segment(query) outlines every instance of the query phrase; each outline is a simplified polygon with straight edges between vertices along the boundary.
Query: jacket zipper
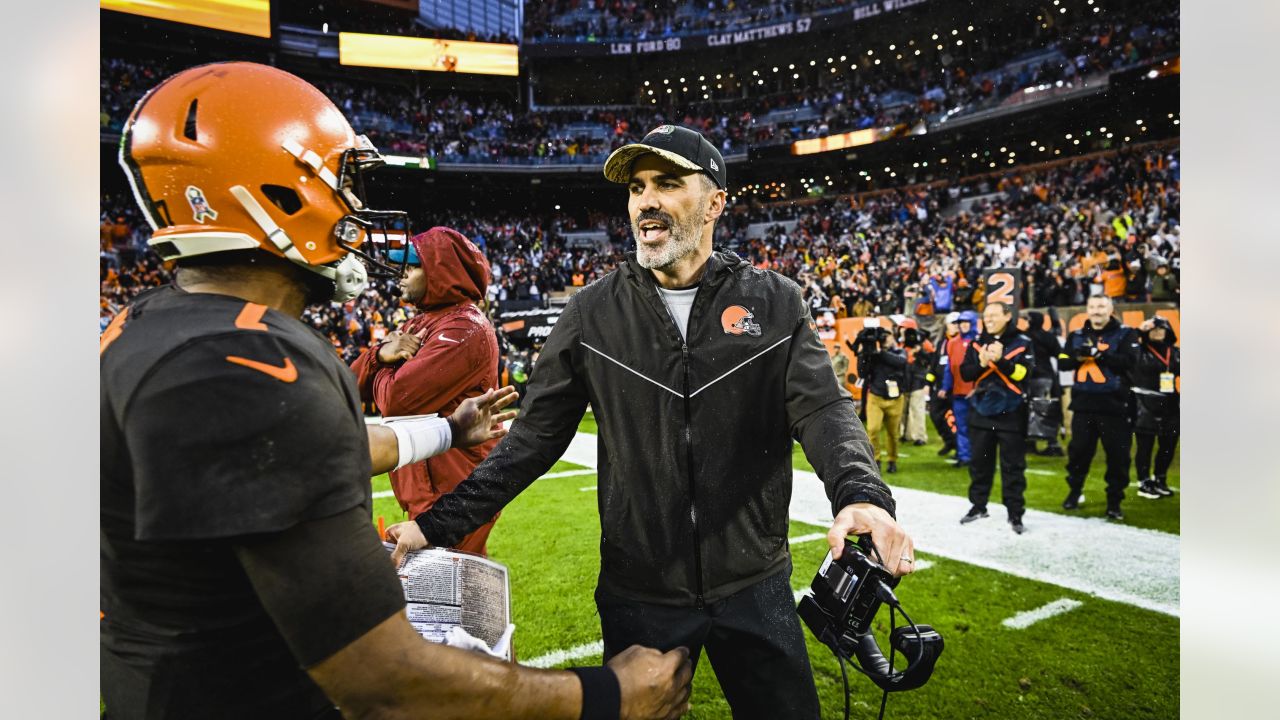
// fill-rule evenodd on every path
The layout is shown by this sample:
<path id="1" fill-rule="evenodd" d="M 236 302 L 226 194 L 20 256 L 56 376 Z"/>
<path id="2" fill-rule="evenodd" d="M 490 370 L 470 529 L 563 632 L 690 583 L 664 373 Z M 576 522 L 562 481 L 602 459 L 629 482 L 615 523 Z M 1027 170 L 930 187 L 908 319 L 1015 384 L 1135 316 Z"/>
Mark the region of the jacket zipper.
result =
<path id="1" fill-rule="evenodd" d="M 689 390 L 689 355 L 687 342 L 682 341 L 682 360 L 684 376 L 684 436 L 683 440 L 686 452 L 687 473 L 690 502 L 690 517 L 693 531 L 695 572 L 696 576 L 696 608 L 700 610 L 704 608 L 702 559 L 700 545 L 700 536 L 696 506 L 696 495 L 693 468 L 693 451 L 691 433 L 692 423 Z"/>

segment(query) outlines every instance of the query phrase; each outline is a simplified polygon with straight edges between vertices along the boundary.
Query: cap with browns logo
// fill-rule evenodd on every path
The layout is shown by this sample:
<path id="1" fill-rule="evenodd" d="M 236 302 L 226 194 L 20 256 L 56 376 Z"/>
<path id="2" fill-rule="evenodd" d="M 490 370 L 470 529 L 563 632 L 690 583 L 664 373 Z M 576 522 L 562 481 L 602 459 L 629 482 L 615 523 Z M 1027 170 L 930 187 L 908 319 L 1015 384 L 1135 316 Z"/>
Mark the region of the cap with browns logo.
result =
<path id="1" fill-rule="evenodd" d="M 721 190 L 727 187 L 727 172 L 721 153 L 699 133 L 690 129 L 673 125 L 661 125 L 648 133 L 640 142 L 626 145 L 614 151 L 605 162 L 603 172 L 608 180 L 619 183 L 630 182 L 631 167 L 636 158 L 645 154 L 655 154 L 682 168 L 707 173 Z"/>

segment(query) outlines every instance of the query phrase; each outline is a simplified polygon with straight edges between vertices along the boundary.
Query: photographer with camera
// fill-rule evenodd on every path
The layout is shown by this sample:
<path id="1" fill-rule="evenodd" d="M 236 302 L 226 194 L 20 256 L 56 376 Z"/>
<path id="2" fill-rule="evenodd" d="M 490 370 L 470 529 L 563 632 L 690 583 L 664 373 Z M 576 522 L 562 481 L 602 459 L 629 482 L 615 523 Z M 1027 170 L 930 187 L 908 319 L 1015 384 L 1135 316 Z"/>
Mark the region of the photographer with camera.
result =
<path id="1" fill-rule="evenodd" d="M 1052 332 L 1044 328 L 1045 316 L 1041 313 L 1033 311 L 1026 314 L 1027 327 L 1024 333 L 1032 342 L 1035 360 L 1027 386 L 1030 409 L 1028 436 L 1030 451 L 1041 456 L 1060 457 L 1065 454 L 1058 441 L 1058 433 L 1062 423 L 1061 399 L 1063 391 L 1053 362 L 1062 351 L 1062 345 L 1056 330 L 1060 325 L 1054 308 L 1050 308 L 1049 316 L 1056 331 Z M 1038 451 L 1035 447 L 1037 438 L 1046 440 L 1046 448 Z"/>
<path id="2" fill-rule="evenodd" d="M 1069 335 L 1059 363 L 1060 369 L 1075 371 L 1071 403 L 1071 440 L 1068 447 L 1067 479 L 1069 492 L 1062 505 L 1064 510 L 1076 510 L 1083 500 L 1082 488 L 1100 440 L 1106 456 L 1107 518 L 1114 520 L 1124 520 L 1121 505 L 1129 479 L 1130 451 L 1132 436 L 1128 410 L 1129 388 L 1128 375 L 1137 363 L 1139 343 L 1136 333 L 1113 317 L 1114 307 L 1112 299 L 1102 293 L 1089 297 L 1086 307 L 1088 319 L 1084 326 Z"/>
<path id="3" fill-rule="evenodd" d="M 1139 480 L 1138 495 L 1151 500 L 1171 496 L 1174 491 L 1167 486 L 1167 475 L 1180 434 L 1180 352 L 1176 344 L 1177 338 L 1168 319 L 1156 316 L 1138 326 L 1141 347 L 1132 377 L 1136 416 L 1134 430 L 1136 440 L 1135 463 Z M 1155 473 L 1151 474 L 1153 450 L 1155 453 Z"/>
<path id="4" fill-rule="evenodd" d="M 907 362 L 905 353 L 899 348 L 892 332 L 883 327 L 867 327 L 860 332 L 851 347 L 857 359 L 858 374 L 862 381 L 866 427 L 876 462 L 880 467 L 880 431 L 886 431 L 888 459 L 885 471 L 891 474 L 897 472 L 898 448 L 898 435 L 904 407 Z"/>
<path id="5" fill-rule="evenodd" d="M 1015 533 L 1022 534 L 1025 530 L 1022 521 L 1025 508 L 1025 437 L 1028 415 L 1024 386 L 1035 360 L 1031 341 L 1016 328 L 1011 307 L 1004 303 L 988 303 L 983 312 L 984 330 L 967 349 L 959 371 L 965 380 L 974 383 L 974 390 L 970 397 L 968 424 L 972 452 L 969 497 L 972 507 L 960 520 L 963 525 L 988 516 L 986 507 L 992 486 L 998 447 L 1002 487 L 1002 498 L 1010 525 Z"/>
<path id="6" fill-rule="evenodd" d="M 901 424 L 901 440 L 922 447 L 927 442 L 926 425 L 926 404 L 929 393 L 929 383 L 936 357 L 933 344 L 920 330 L 917 321 L 908 317 L 898 321 L 899 341 L 905 354 L 907 362 L 905 371 L 906 395 L 904 414 Z"/>

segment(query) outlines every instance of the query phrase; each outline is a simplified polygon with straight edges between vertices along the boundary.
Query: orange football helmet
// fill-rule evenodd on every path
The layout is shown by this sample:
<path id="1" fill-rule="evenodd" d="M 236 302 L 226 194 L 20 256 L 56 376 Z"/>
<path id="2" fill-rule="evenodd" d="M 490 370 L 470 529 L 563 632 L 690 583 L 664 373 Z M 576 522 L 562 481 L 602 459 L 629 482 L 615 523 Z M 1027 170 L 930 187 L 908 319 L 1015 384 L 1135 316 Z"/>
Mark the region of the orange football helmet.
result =
<path id="1" fill-rule="evenodd" d="M 384 163 L 382 157 L 363 135 L 358 136 L 337 107 L 312 84 L 277 68 L 246 62 L 224 62 L 189 68 L 161 82 L 138 102 L 124 126 L 119 156 L 138 203 L 153 230 L 149 244 L 166 260 L 227 251 L 260 249 L 285 258 L 334 282 L 334 301 L 343 302 L 357 296 L 367 284 L 367 274 L 394 275 L 398 272 L 380 259 L 391 237 L 408 238 L 407 213 L 367 209 L 364 203 L 363 173 Z"/>

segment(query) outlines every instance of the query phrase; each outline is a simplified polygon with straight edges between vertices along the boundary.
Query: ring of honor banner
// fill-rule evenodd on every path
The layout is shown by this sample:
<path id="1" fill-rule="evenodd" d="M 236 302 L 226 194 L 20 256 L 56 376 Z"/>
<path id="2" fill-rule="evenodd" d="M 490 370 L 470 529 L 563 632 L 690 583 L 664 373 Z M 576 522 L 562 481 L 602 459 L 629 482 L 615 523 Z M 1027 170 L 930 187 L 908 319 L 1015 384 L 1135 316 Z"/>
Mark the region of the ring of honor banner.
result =
<path id="1" fill-rule="evenodd" d="M 1021 301 L 1023 286 L 1023 271 L 1019 268 L 996 268 L 983 271 L 984 303 L 998 302 L 1005 303 L 1011 306 L 1015 317 L 1021 308 Z"/>

